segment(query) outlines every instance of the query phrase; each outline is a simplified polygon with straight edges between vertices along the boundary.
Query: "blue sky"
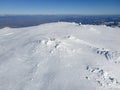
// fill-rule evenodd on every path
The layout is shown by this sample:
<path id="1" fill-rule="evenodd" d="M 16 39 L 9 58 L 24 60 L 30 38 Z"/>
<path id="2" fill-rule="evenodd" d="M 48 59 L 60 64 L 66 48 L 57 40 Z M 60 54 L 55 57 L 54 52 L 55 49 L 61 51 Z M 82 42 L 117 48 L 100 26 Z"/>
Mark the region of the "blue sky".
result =
<path id="1" fill-rule="evenodd" d="M 73 14 L 90 15 L 94 15 L 98 14 L 96 15 L 102 14 L 100 15 L 116 14 L 120 14 L 120 0 L 0 0 L 0 14 Z"/>

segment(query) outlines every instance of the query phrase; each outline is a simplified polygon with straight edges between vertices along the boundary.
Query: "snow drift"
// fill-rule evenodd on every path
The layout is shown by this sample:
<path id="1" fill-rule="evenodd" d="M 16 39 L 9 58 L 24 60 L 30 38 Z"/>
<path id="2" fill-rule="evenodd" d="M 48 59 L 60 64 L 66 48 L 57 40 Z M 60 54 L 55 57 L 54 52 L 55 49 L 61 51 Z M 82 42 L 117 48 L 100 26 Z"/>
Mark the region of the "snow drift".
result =
<path id="1" fill-rule="evenodd" d="M 60 22 L 54 23 L 45 24 L 37 26 L 25 28 L 6 28 L 0 29 L 0 90 L 119 90 L 120 88 L 120 32 L 120 28 L 113 28 L 101 25 L 79 25 L 75 23 Z"/>

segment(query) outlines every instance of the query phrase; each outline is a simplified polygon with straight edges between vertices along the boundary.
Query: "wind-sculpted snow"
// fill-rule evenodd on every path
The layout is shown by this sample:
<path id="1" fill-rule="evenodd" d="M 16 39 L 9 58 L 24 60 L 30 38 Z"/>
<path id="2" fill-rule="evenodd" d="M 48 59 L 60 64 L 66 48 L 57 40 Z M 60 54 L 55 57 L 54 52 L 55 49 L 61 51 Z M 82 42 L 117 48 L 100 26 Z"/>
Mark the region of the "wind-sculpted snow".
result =
<path id="1" fill-rule="evenodd" d="M 79 25 L 75 23 L 59 22 L 57 23 L 53 23 L 45 24 L 37 26 L 25 28 L 6 28 L 0 29 L 0 90 L 120 90 L 120 74 L 119 70 L 120 66 L 120 28 L 113 28 L 105 26 L 99 25 Z"/>

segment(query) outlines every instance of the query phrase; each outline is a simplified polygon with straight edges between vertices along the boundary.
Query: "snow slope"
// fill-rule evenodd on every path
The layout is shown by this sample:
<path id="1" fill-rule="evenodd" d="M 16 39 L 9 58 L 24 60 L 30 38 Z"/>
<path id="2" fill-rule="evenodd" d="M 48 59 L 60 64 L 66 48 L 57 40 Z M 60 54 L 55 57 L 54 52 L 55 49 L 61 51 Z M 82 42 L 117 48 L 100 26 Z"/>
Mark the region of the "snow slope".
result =
<path id="1" fill-rule="evenodd" d="M 113 28 L 100 25 L 79 25 L 75 23 L 59 22 L 57 23 L 53 23 L 45 24 L 37 26 L 25 28 L 7 28 L 0 29 L 0 90 L 120 90 L 120 33 L 120 28 Z"/>

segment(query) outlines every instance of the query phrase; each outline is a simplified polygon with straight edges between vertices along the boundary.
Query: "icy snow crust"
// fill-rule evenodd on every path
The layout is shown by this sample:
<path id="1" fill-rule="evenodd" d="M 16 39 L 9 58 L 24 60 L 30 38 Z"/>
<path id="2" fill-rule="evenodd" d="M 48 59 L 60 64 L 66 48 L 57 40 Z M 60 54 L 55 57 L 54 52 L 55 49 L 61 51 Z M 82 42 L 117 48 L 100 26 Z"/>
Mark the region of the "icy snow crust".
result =
<path id="1" fill-rule="evenodd" d="M 120 90 L 120 28 L 114 28 L 98 25 L 79 25 L 75 23 L 59 22 L 57 23 L 53 23 L 45 24 L 38 26 L 31 27 L 25 28 L 8 28 L 0 29 L 0 90 Z"/>

